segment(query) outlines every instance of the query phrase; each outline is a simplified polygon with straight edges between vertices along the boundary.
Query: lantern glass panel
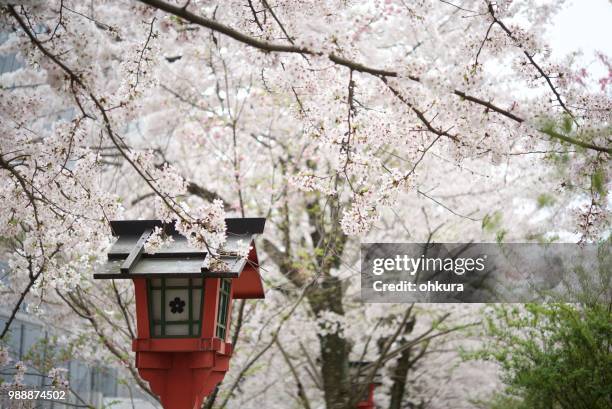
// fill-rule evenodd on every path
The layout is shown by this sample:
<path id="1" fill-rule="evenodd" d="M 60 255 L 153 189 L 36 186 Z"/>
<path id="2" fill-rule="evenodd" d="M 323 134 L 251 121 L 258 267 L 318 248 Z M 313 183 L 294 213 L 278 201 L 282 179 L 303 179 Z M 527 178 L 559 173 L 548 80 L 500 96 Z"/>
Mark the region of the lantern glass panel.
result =
<path id="1" fill-rule="evenodd" d="M 228 323 L 228 316 L 230 300 L 231 283 L 230 279 L 221 279 L 219 288 L 218 311 L 217 323 L 216 330 L 216 334 L 217 338 L 224 340 L 226 339 Z"/>
<path id="2" fill-rule="evenodd" d="M 165 331 L 165 335 L 168 336 L 183 336 L 189 332 L 188 324 L 177 324 L 175 325 L 166 325 Z"/>
<path id="3" fill-rule="evenodd" d="M 150 298 L 149 307 L 151 330 L 151 337 L 169 337 L 173 338 L 182 337 L 199 337 L 201 330 L 201 315 L 203 299 L 203 279 L 175 278 L 160 278 L 149 280 L 149 294 Z"/>

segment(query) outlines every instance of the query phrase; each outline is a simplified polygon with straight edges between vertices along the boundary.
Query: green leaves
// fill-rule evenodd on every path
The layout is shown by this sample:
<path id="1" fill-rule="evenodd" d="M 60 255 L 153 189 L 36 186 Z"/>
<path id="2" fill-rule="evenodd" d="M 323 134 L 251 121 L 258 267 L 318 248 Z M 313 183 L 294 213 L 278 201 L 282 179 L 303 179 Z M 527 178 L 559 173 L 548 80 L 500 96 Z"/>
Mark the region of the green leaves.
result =
<path id="1" fill-rule="evenodd" d="M 494 212 L 483 217 L 481 226 L 483 231 L 489 233 L 495 233 L 495 239 L 497 243 L 503 243 L 504 240 L 508 232 L 506 229 L 502 228 L 503 215 L 499 210 Z"/>
<path id="2" fill-rule="evenodd" d="M 592 189 L 599 193 L 603 197 L 607 197 L 607 192 L 605 184 L 606 184 L 606 176 L 604 168 L 600 167 L 595 170 L 591 176 L 591 183 Z"/>
<path id="3" fill-rule="evenodd" d="M 572 131 L 574 122 L 573 123 L 573 119 L 568 115 L 565 115 L 562 120 L 561 124 L 561 128 L 565 134 L 569 134 Z"/>
<path id="4" fill-rule="evenodd" d="M 612 312 L 606 304 L 581 305 L 557 303 L 546 304 L 528 304 L 520 306 L 497 305 L 489 309 L 484 332 L 487 340 L 484 347 L 473 353 L 464 357 L 494 361 L 500 365 L 507 388 L 488 404 L 490 408 L 560 409 L 565 408 L 604 409 L 612 407 L 612 352 L 609 347 L 612 330 Z"/>
<path id="5" fill-rule="evenodd" d="M 495 211 L 494 213 L 485 215 L 482 221 L 482 229 L 485 231 L 490 233 L 493 232 L 499 228 L 503 217 L 501 212 Z"/>
<path id="6" fill-rule="evenodd" d="M 539 209 L 553 205 L 555 203 L 555 199 L 553 196 L 546 193 L 541 193 L 537 198 L 537 205 Z"/>
<path id="7" fill-rule="evenodd" d="M 547 118 L 539 125 L 539 130 L 547 135 L 552 139 L 568 144 L 583 150 L 588 149 L 607 153 L 608 155 L 612 154 L 612 147 L 594 144 L 593 140 L 596 135 L 611 135 L 611 130 L 608 126 L 601 129 L 588 129 L 574 128 L 574 119 L 566 115 L 559 120 Z"/>

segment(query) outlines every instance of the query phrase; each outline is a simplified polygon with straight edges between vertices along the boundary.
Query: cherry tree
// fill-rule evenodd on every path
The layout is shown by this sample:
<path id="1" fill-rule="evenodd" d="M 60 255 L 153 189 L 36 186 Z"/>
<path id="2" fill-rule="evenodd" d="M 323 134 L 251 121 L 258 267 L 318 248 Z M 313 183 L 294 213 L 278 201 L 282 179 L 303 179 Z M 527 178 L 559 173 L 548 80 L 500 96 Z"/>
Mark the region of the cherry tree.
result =
<path id="1" fill-rule="evenodd" d="M 468 405 L 465 394 L 453 387 L 439 388 L 452 377 L 450 358 L 434 358 L 455 344 L 457 333 L 478 321 L 475 309 L 436 305 L 363 305 L 359 299 L 359 245 L 360 241 L 519 241 L 543 239 L 594 241 L 608 233 L 611 99 L 605 81 L 586 74 L 576 55 L 554 61 L 541 35 L 563 2 L 505 1 L 268 1 L 59 1 L 4 2 L 0 23 L 9 36 L 0 51 L 17 54 L 25 66 L 1 76 L 0 223 L 4 257 L 11 263 L 1 295 L 13 312 L 0 336 L 4 338 L 19 307 L 74 328 L 74 340 L 84 333 L 93 335 L 81 351 L 84 357 L 118 362 L 148 392 L 129 357 L 129 339 L 134 336 L 133 295 L 129 283 L 92 284 L 91 277 L 111 240 L 108 221 L 119 218 L 157 218 L 174 221 L 192 244 L 213 251 L 224 244 L 224 216 L 266 216 L 269 220 L 261 247 L 265 255 L 261 268 L 268 288 L 266 305 L 240 303 L 235 310 L 233 340 L 237 348 L 229 376 L 209 400 L 206 407 L 286 406 L 287 395 L 304 407 L 350 408 L 359 394 L 348 362 L 370 360 L 362 375 L 371 380 L 377 371 L 386 374 L 380 397 L 388 407 L 442 407 Z M 155 234 L 146 245 L 149 252 L 164 244 L 164 238 Z M 602 53 L 594 63 L 610 65 Z"/>

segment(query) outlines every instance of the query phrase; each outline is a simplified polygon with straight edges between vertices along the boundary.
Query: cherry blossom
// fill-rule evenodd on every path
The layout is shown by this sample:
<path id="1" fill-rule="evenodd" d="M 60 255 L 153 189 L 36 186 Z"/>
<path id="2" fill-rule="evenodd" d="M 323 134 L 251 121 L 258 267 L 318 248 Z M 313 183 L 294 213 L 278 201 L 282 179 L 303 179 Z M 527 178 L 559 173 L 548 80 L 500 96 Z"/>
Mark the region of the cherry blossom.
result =
<path id="1" fill-rule="evenodd" d="M 65 343 L 78 345 L 83 359 L 107 361 L 122 369 L 145 393 L 151 389 L 138 376 L 129 350 L 135 331 L 131 283 L 93 283 L 92 274 L 104 262 L 112 237 L 108 221 L 118 219 L 158 219 L 174 224 L 191 245 L 214 256 L 225 250 L 225 217 L 266 216 L 266 233 L 257 244 L 266 291 L 266 303 L 234 305 L 235 354 L 227 377 L 214 399 L 217 406 L 285 408 L 289 397 L 314 407 L 349 406 L 351 381 L 344 369 L 349 360 L 371 360 L 386 379 L 376 395 L 387 405 L 393 385 L 391 375 L 404 344 L 447 325 L 451 335 L 416 344 L 410 352 L 425 356 L 404 379 L 410 386 L 411 405 L 427 400 L 432 408 L 472 407 L 459 382 L 440 392 L 441 383 L 462 375 L 452 371 L 457 355 L 433 353 L 473 341 L 458 329 L 478 319 L 478 307 L 361 304 L 359 294 L 359 245 L 361 241 L 439 242 L 560 240 L 594 242 L 610 235 L 610 79 L 589 74 L 592 67 L 578 53 L 555 58 L 543 34 L 565 2 L 551 1 L 291 1 L 287 0 L 209 1 L 144 0 L 139 2 L 54 0 L 3 2 L 0 24 L 8 39 L 0 45 L 0 55 L 15 55 L 21 66 L 0 76 L 0 233 L 3 259 L 10 265 L 1 289 L 4 303 L 14 316 L 21 306 L 66 329 Z M 169 239 L 157 228 L 145 243 L 147 253 L 159 252 Z M 488 371 L 471 368 L 465 376 L 481 377 L 482 393 L 495 386 Z M 207 258 L 208 267 L 220 271 L 227 267 L 216 257 Z M 593 63 L 610 70 L 609 57 L 602 53 Z M 245 258 L 251 243 L 241 243 L 236 250 Z M 60 370 L 48 375 L 63 386 Z M 5 349 L 0 349 L 0 366 L 6 362 Z M 10 332 L 10 323 L 1 331 L 2 339 Z"/>

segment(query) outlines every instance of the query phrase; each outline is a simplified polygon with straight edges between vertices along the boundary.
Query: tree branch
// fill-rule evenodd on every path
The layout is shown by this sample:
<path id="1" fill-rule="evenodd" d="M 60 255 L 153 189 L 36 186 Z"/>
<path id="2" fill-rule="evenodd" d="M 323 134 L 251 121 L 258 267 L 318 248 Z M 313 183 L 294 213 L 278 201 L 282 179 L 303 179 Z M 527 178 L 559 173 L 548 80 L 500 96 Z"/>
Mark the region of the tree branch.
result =
<path id="1" fill-rule="evenodd" d="M 197 15 L 181 7 L 175 6 L 159 0 L 140 0 L 141 2 L 158 9 L 169 13 L 193 23 L 228 36 L 238 41 L 266 52 L 278 52 L 304 54 L 313 54 L 313 52 L 305 48 L 288 45 L 272 43 L 266 41 L 262 41 L 242 33 L 232 28 L 222 24 L 214 20 Z"/>
<path id="2" fill-rule="evenodd" d="M 293 377 L 296 383 L 298 391 L 298 396 L 302 404 L 305 409 L 311 409 L 310 402 L 305 392 L 304 387 L 301 381 L 298 373 L 289 356 L 282 346 L 277 337 L 275 341 L 278 348 L 285 361 L 289 367 Z"/>
<path id="3" fill-rule="evenodd" d="M 292 45 L 278 44 L 259 40 L 242 33 L 230 27 L 213 20 L 192 13 L 184 9 L 159 0 L 139 0 L 148 5 L 182 18 L 190 22 L 212 30 L 228 36 L 242 43 L 267 52 L 292 53 L 306 55 L 323 55 L 322 53 L 306 48 Z M 373 75 L 384 79 L 388 77 L 400 77 L 397 71 L 374 68 L 331 53 L 327 57 L 335 64 L 346 67 L 352 70 Z M 492 103 L 476 97 L 468 95 L 463 90 L 454 90 L 452 93 L 467 101 L 483 106 L 521 124 L 525 119 L 496 106 Z M 582 142 L 572 138 L 565 138 L 565 142 L 576 144 L 580 146 L 610 154 L 612 149 Z M 569 113 L 566 106 L 562 101 L 558 93 L 549 78 L 540 70 L 549 83 L 563 108 Z M 403 76 L 415 82 L 421 82 L 419 77 L 411 75 Z M 415 114 L 423 121 L 424 117 L 423 112 L 416 110 Z M 530 61 L 538 67 L 532 57 L 525 52 Z M 504 24 L 497 20 L 500 27 Z M 433 129 L 438 133 L 443 131 Z M 542 129 L 537 130 L 546 134 Z"/>
<path id="4" fill-rule="evenodd" d="M 13 5 L 9 5 L 4 9 L 16 20 L 18 24 L 37 49 L 41 52 L 64 71 L 68 78 L 70 86 L 75 98 L 75 101 L 82 113 L 83 117 L 94 119 L 90 114 L 86 113 L 80 102 L 75 84 L 89 97 L 102 117 L 102 124 L 111 141 L 119 152 L 149 187 L 180 220 L 186 221 L 191 217 L 180 209 L 183 209 L 175 203 L 174 198 L 162 193 L 154 183 L 154 180 L 146 170 L 141 169 L 129 155 L 130 149 L 120 137 L 113 130 L 110 119 L 107 113 L 108 110 L 104 107 L 102 101 L 95 96 L 87 87 L 83 78 L 61 61 L 59 57 L 50 52 L 38 39 L 34 33 L 30 30 Z M 208 247 L 208 243 L 205 240 L 204 244 Z"/>
<path id="5" fill-rule="evenodd" d="M 500 26 L 505 33 L 512 39 L 523 52 L 523 53 L 527 58 L 530 63 L 546 81 L 557 100 L 565 112 L 575 121 L 574 115 L 569 109 L 563 101 L 560 94 L 554 85 L 549 75 L 545 73 L 539 64 L 534 60 L 533 56 L 528 53 L 518 41 L 510 29 L 500 20 L 496 17 L 492 3 L 488 3 L 488 9 L 490 14 L 493 20 L 493 22 Z"/>

